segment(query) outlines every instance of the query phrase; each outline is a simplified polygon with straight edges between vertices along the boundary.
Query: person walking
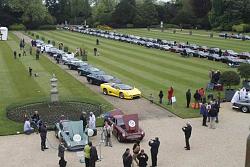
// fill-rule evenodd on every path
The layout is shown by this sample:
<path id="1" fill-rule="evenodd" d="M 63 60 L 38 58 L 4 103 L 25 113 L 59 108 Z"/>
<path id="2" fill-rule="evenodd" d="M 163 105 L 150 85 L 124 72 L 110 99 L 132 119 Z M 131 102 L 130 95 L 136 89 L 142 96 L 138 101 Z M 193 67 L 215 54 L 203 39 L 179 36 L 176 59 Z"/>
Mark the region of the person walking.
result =
<path id="1" fill-rule="evenodd" d="M 44 151 L 44 149 L 48 149 L 48 147 L 46 147 L 46 143 L 47 133 L 47 128 L 46 123 L 42 123 L 39 129 L 41 140 L 41 150 Z"/>
<path id="2" fill-rule="evenodd" d="M 60 140 L 60 143 L 58 147 L 58 157 L 60 158 L 59 163 L 60 167 L 65 167 L 67 163 L 67 161 L 65 161 L 64 156 L 64 155 L 66 148 L 64 146 L 63 140 Z"/>
<path id="3" fill-rule="evenodd" d="M 163 96 L 163 92 L 164 91 L 160 90 L 159 95 L 159 103 L 162 104 L 162 100 L 164 95 Z"/>
<path id="4" fill-rule="evenodd" d="M 17 52 L 15 51 L 13 52 L 14 56 L 14 59 L 18 58 L 17 57 Z"/>
<path id="5" fill-rule="evenodd" d="M 139 161 L 139 167 L 146 167 L 147 166 L 148 156 L 144 151 L 144 149 L 141 149 L 140 153 L 138 154 L 137 158 Z"/>
<path id="6" fill-rule="evenodd" d="M 172 99 L 174 92 L 174 90 L 172 86 L 171 86 L 168 91 L 168 105 L 172 105 Z"/>
<path id="7" fill-rule="evenodd" d="M 123 162 L 123 167 L 131 167 L 132 165 L 132 156 L 130 152 L 130 150 L 128 147 L 122 156 Z"/>
<path id="8" fill-rule="evenodd" d="M 97 56 L 97 48 L 94 48 L 94 56 Z"/>
<path id="9" fill-rule="evenodd" d="M 99 45 L 99 39 L 96 39 L 96 45 Z"/>
<path id="10" fill-rule="evenodd" d="M 92 145 L 92 142 L 90 142 L 86 145 L 85 145 L 84 149 L 85 163 L 85 167 L 90 167 L 90 149 Z"/>
<path id="11" fill-rule="evenodd" d="M 207 108 L 205 103 L 203 102 L 200 108 L 200 113 L 203 117 L 203 121 L 202 126 L 206 126 L 207 128 L 207 124 L 206 124 L 208 113 Z"/>
<path id="12" fill-rule="evenodd" d="M 110 125 L 109 125 L 107 121 L 105 121 L 105 124 L 103 129 L 105 138 L 105 146 L 109 146 L 112 147 L 112 143 L 111 139 L 112 129 Z"/>
<path id="13" fill-rule="evenodd" d="M 95 146 L 91 145 L 90 150 L 90 167 L 95 167 L 96 165 L 95 166 L 97 159 L 98 161 L 98 156 L 97 151 Z"/>
<path id="14" fill-rule="evenodd" d="M 192 130 L 192 125 L 191 127 L 190 123 L 186 123 L 186 127 L 185 125 L 182 129 L 185 135 L 185 141 L 186 145 L 185 148 L 186 150 L 190 150 L 190 147 L 189 140 L 191 136 Z"/>
<path id="15" fill-rule="evenodd" d="M 133 159 L 138 167 L 139 163 L 137 159 L 137 157 L 140 151 L 140 141 L 137 141 L 133 146 Z M 134 167 L 134 162 L 133 165 Z"/>
<path id="16" fill-rule="evenodd" d="M 150 140 L 149 142 L 149 146 L 151 147 L 150 151 L 151 153 L 152 167 L 156 167 L 157 165 L 157 157 L 160 144 L 159 138 L 157 136 L 154 140 Z"/>
<path id="17" fill-rule="evenodd" d="M 32 69 L 33 68 L 29 67 L 29 76 L 32 77 Z"/>
<path id="18" fill-rule="evenodd" d="M 185 107 L 189 108 L 190 107 L 191 97 L 191 92 L 189 88 L 186 93 L 186 102 L 187 106 Z"/>

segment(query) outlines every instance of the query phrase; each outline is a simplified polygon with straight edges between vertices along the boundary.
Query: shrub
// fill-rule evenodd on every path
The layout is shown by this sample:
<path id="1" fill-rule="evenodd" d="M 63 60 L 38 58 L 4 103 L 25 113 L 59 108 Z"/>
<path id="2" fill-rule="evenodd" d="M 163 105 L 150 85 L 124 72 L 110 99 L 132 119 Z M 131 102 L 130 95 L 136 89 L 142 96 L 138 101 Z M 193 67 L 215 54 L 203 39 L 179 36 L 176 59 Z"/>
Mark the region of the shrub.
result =
<path id="1" fill-rule="evenodd" d="M 31 36 L 34 37 L 34 33 L 31 33 Z"/>
<path id="2" fill-rule="evenodd" d="M 180 27 L 180 26 L 173 24 L 168 24 L 164 25 L 164 28 L 170 28 L 179 29 Z"/>
<path id="3" fill-rule="evenodd" d="M 68 52 L 69 50 L 70 49 L 66 46 L 64 46 L 64 52 Z"/>
<path id="4" fill-rule="evenodd" d="M 56 42 L 54 41 L 52 41 L 52 45 L 55 46 L 56 44 Z"/>
<path id="5" fill-rule="evenodd" d="M 56 25 L 41 25 L 43 26 L 39 26 L 38 29 L 43 30 L 56 30 Z"/>
<path id="6" fill-rule="evenodd" d="M 45 38 L 43 37 L 40 38 L 42 39 L 40 40 L 45 41 Z"/>
<path id="7" fill-rule="evenodd" d="M 241 24 L 237 25 L 233 25 L 232 27 L 232 30 L 239 33 L 246 32 L 250 32 L 250 24 Z"/>
<path id="8" fill-rule="evenodd" d="M 242 77 L 240 78 L 244 78 L 246 80 L 250 79 L 250 64 L 241 64 L 239 68 L 238 69 L 239 75 Z"/>
<path id="9" fill-rule="evenodd" d="M 36 35 L 36 39 L 39 39 L 39 35 Z"/>
<path id="10" fill-rule="evenodd" d="M 22 24 L 12 24 L 14 25 L 10 25 L 9 28 L 11 30 L 26 30 L 26 27 Z"/>
<path id="11" fill-rule="evenodd" d="M 226 71 L 223 73 L 222 74 L 220 78 L 220 82 L 224 85 L 229 87 L 230 90 L 231 86 L 236 86 L 240 84 L 240 76 L 234 71 Z"/>

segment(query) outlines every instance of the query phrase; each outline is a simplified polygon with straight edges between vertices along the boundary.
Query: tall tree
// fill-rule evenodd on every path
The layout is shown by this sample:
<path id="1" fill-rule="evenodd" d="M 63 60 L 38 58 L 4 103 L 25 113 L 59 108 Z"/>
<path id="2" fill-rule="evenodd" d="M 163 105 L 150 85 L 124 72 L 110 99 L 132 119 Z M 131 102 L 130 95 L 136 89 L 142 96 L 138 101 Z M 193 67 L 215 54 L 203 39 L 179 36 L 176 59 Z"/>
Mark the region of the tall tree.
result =
<path id="1" fill-rule="evenodd" d="M 196 17 L 197 16 L 198 18 L 202 18 L 206 16 L 207 16 L 208 13 L 211 9 L 212 5 L 211 0 L 189 0 L 193 11 Z"/>

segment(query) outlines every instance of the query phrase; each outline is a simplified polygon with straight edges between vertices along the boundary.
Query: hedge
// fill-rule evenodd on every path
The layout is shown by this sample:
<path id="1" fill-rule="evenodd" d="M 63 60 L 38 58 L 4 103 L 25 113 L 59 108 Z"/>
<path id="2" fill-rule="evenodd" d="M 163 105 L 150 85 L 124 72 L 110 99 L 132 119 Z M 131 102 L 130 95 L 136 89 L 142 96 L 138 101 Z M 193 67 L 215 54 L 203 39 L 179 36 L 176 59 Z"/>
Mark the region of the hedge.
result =
<path id="1" fill-rule="evenodd" d="M 23 30 L 21 31 L 26 30 L 26 27 L 22 24 L 12 24 L 14 25 L 10 25 L 9 28 L 11 30 Z"/>
<path id="2" fill-rule="evenodd" d="M 233 25 L 232 27 L 232 30 L 239 33 L 246 32 L 250 32 L 250 24 L 241 24 L 237 25 Z"/>
<path id="3" fill-rule="evenodd" d="M 41 27 L 40 25 L 38 29 L 43 30 L 56 30 L 56 25 L 42 25 Z"/>

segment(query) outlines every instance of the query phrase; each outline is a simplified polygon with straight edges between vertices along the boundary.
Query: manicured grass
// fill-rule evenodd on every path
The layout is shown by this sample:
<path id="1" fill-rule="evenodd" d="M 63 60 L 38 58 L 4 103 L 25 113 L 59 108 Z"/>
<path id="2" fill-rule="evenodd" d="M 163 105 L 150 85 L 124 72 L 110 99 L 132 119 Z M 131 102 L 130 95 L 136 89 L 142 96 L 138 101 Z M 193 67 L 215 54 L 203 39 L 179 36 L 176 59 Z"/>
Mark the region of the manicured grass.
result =
<path id="1" fill-rule="evenodd" d="M 42 56 L 39 61 L 35 60 L 34 54 L 32 57 L 28 52 L 27 56 L 23 56 L 15 60 L 13 57 L 13 51 L 21 52 L 18 47 L 19 45 L 19 39 L 10 32 L 9 40 L 5 42 L 0 41 L 0 94 L 0 135 L 14 134 L 18 131 L 22 132 L 23 128 L 23 124 L 17 123 L 11 121 L 6 118 L 6 113 L 5 108 L 10 105 L 15 104 L 23 104 L 31 102 L 35 102 L 49 100 L 50 92 L 50 79 L 53 73 L 55 73 L 58 79 L 58 83 L 59 97 L 62 100 L 73 100 L 89 102 L 94 103 L 103 104 L 103 109 L 107 111 L 108 110 L 112 109 L 111 104 L 104 100 L 100 95 L 93 92 L 84 85 L 63 70 L 62 70 L 47 59 L 46 57 Z M 39 75 L 39 77 L 29 77 L 28 68 L 29 66 L 33 68 L 33 73 L 37 72 Z"/>
<path id="2" fill-rule="evenodd" d="M 115 31 L 127 34 L 132 34 L 140 36 L 153 38 L 158 39 L 162 39 L 171 41 L 175 41 L 185 43 L 188 41 L 191 44 L 197 44 L 203 46 L 216 47 L 220 47 L 221 49 L 228 50 L 233 50 L 237 52 L 246 52 L 246 51 L 250 52 L 250 41 L 245 41 L 233 39 L 226 39 L 218 37 L 218 33 L 214 33 L 214 38 L 209 38 L 209 32 L 202 30 L 191 30 L 193 31 L 193 35 L 189 35 L 189 30 L 182 30 L 184 31 L 177 30 L 176 35 L 175 33 L 174 35 L 172 30 L 167 30 L 163 32 L 160 32 L 160 30 L 153 29 L 150 31 L 145 30 L 147 29 L 116 29 Z"/>
<path id="3" fill-rule="evenodd" d="M 152 49 L 148 49 L 140 46 L 99 38 L 100 42 L 98 49 L 100 52 L 100 56 L 98 57 L 93 56 L 93 48 L 95 47 L 96 37 L 74 33 L 67 31 L 37 31 L 35 33 L 48 39 L 54 40 L 58 42 L 62 42 L 73 50 L 80 47 L 84 47 L 88 52 L 88 58 L 90 63 L 119 78 L 125 83 L 135 86 L 140 89 L 145 97 L 149 97 L 150 93 L 152 93 L 156 101 L 158 101 L 158 94 L 160 90 L 164 90 L 164 107 L 166 107 L 174 113 L 183 118 L 194 117 L 199 116 L 199 111 L 185 108 L 185 92 L 190 88 L 193 94 L 197 88 L 205 87 L 208 82 L 208 74 L 209 70 L 214 69 L 222 71 L 229 70 L 228 66 L 224 64 L 207 60 L 196 58 L 185 58 L 173 53 Z M 177 99 L 177 103 L 172 107 L 167 105 L 167 89 L 171 86 L 173 86 L 175 91 L 174 93 Z"/>

